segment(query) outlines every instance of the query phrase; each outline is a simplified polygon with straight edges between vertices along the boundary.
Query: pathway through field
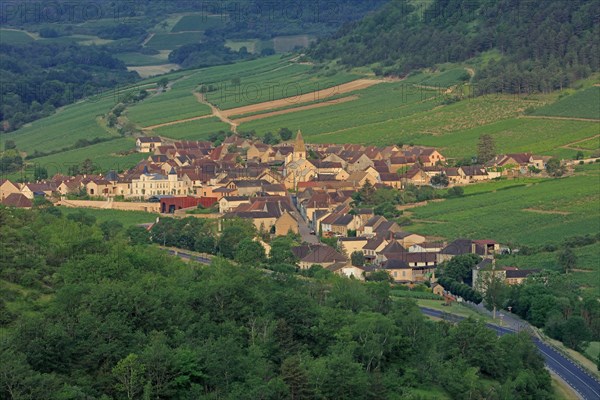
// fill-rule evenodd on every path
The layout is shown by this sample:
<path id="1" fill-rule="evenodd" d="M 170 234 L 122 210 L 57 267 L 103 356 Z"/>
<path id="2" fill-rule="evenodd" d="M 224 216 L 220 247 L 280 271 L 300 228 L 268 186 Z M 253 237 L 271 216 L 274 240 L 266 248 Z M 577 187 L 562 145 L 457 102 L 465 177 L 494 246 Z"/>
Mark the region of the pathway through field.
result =
<path id="1" fill-rule="evenodd" d="M 573 145 L 591 140 L 596 138 L 600 139 L 600 134 L 591 137 L 575 141 L 559 147 L 562 147 L 560 148 L 579 150 L 587 150 L 577 147 L 573 147 Z"/>
<path id="2" fill-rule="evenodd" d="M 600 119 L 586 118 L 572 117 L 550 116 L 542 116 L 524 115 L 526 116 L 521 116 L 518 118 L 533 119 L 540 119 L 561 120 L 571 120 L 575 121 L 594 122 L 600 122 Z"/>
<path id="3" fill-rule="evenodd" d="M 200 103 L 208 105 L 211 109 L 211 114 L 197 117 L 192 117 L 146 127 L 144 130 L 150 130 L 182 123 L 215 117 L 230 125 L 232 132 L 237 133 L 237 128 L 240 122 L 244 122 L 264 118 L 271 116 L 285 114 L 312 108 L 322 107 L 335 104 L 342 102 L 355 100 L 358 96 L 351 96 L 340 99 L 302 106 L 300 104 L 326 99 L 333 96 L 364 89 L 369 87 L 386 81 L 382 80 L 364 79 L 359 79 L 354 81 L 339 85 L 329 88 L 292 97 L 245 106 L 224 110 L 220 109 L 212 103 L 208 102 L 203 94 L 194 92 L 194 95 Z M 298 103 L 298 107 L 266 113 L 251 116 L 234 120 L 230 119 L 233 116 L 256 113 L 282 108 Z"/>

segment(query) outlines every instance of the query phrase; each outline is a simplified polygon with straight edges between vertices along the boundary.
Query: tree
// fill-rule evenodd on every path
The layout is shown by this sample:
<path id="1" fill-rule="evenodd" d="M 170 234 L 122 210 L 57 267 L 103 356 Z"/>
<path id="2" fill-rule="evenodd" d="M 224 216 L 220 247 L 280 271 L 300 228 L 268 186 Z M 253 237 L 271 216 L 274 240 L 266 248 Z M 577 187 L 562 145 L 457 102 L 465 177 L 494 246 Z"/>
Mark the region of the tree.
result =
<path id="1" fill-rule="evenodd" d="M 448 190 L 447 195 L 449 197 L 460 197 L 464 195 L 464 189 L 460 186 L 454 186 Z"/>
<path id="2" fill-rule="evenodd" d="M 576 154 L 575 159 L 578 160 L 583 160 L 585 156 L 584 155 L 583 151 L 578 151 Z"/>
<path id="3" fill-rule="evenodd" d="M 281 128 L 278 132 L 278 136 L 279 135 L 282 141 L 287 141 L 291 139 L 293 135 L 293 133 L 290 129 L 283 127 L 285 128 Z"/>
<path id="4" fill-rule="evenodd" d="M 132 400 L 138 398 L 138 394 L 143 390 L 144 384 L 144 377 L 145 369 L 144 365 L 140 362 L 139 357 L 135 354 L 132 353 L 117 363 L 117 365 L 112 369 L 113 376 L 118 382 L 115 387 L 120 392 L 124 392 L 128 400 Z"/>
<path id="5" fill-rule="evenodd" d="M 431 184 L 434 186 L 439 186 L 444 187 L 448 186 L 449 182 L 447 175 L 442 173 L 431 178 Z"/>
<path id="6" fill-rule="evenodd" d="M 442 265 L 442 274 L 443 276 L 460 282 L 471 283 L 472 275 L 472 269 L 481 261 L 480 257 L 474 254 L 463 254 L 454 257 Z"/>
<path id="7" fill-rule="evenodd" d="M 559 177 L 563 175 L 566 171 L 566 169 L 559 159 L 555 158 L 551 158 L 547 163 L 546 166 L 546 170 L 548 174 L 554 177 Z"/>
<path id="8" fill-rule="evenodd" d="M 293 240 L 286 236 L 282 236 L 276 238 L 271 241 L 271 248 L 269 254 L 269 262 L 272 264 L 289 264 L 294 265 L 297 260 L 292 251 L 292 248 L 294 244 Z"/>
<path id="9" fill-rule="evenodd" d="M 477 163 L 483 164 L 493 159 L 496 155 L 496 151 L 495 142 L 491 135 L 487 134 L 479 136 L 479 141 L 477 145 Z"/>
<path id="10" fill-rule="evenodd" d="M 572 316 L 565 322 L 562 328 L 562 339 L 565 344 L 566 345 L 576 350 L 580 350 L 585 347 L 585 343 L 590 339 L 591 335 L 590 331 L 582 317 L 578 316 Z"/>
<path id="11" fill-rule="evenodd" d="M 560 252 L 557 256 L 557 262 L 561 268 L 564 273 L 568 273 L 572 271 L 576 267 L 577 263 L 577 257 L 570 247 L 566 247 L 565 249 Z"/>
<path id="12" fill-rule="evenodd" d="M 239 244 L 235 252 L 235 260 L 243 265 L 252 265 L 257 266 L 265 262 L 266 259 L 264 247 L 258 242 L 251 239 L 243 239 Z"/>
<path id="13" fill-rule="evenodd" d="M 281 377 L 288 387 L 288 395 L 290 400 L 301 400 L 305 399 L 307 400 L 315 397 L 310 388 L 308 378 L 308 374 L 301 362 L 300 357 L 296 356 L 285 358 L 281 366 Z"/>
<path id="14" fill-rule="evenodd" d="M 169 79 L 165 77 L 162 77 L 157 83 L 158 87 L 165 89 L 166 89 L 169 83 Z"/>
<path id="15" fill-rule="evenodd" d="M 364 254 L 360 251 L 354 251 L 351 255 L 351 261 L 353 266 L 362 267 L 365 263 L 365 259 Z"/>
<path id="16" fill-rule="evenodd" d="M 6 140 L 5 143 L 4 147 L 5 151 L 11 150 L 15 150 L 17 148 L 15 143 L 14 140 Z"/>

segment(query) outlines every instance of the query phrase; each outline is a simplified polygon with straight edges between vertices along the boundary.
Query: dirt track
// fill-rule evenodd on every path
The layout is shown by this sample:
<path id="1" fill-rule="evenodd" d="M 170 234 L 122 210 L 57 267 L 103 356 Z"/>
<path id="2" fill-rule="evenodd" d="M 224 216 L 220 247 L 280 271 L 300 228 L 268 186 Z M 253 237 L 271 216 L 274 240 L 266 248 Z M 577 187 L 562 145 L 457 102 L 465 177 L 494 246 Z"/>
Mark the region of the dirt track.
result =
<path id="1" fill-rule="evenodd" d="M 331 100 L 309 105 L 296 107 L 294 108 L 276 111 L 235 119 L 233 121 L 238 124 L 266 118 L 285 114 L 317 108 L 333 105 L 355 100 L 360 97 L 354 95 L 342 98 Z"/>
<path id="2" fill-rule="evenodd" d="M 221 111 L 222 115 L 226 117 L 241 115 L 281 108 L 296 104 L 311 102 L 328 98 L 333 96 L 367 88 L 374 85 L 384 82 L 383 80 L 361 79 L 357 80 L 325 89 L 300 95 L 267 102 L 224 110 Z"/>

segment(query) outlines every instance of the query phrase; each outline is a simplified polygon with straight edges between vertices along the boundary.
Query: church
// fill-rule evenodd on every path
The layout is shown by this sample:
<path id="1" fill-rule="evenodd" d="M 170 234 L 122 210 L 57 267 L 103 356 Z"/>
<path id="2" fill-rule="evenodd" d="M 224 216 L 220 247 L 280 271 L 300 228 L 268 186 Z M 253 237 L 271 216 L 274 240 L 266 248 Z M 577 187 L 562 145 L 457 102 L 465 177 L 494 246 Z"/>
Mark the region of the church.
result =
<path id="1" fill-rule="evenodd" d="M 284 183 L 287 189 L 296 191 L 298 183 L 311 181 L 317 173 L 317 169 L 311 162 L 307 160 L 307 156 L 306 147 L 300 130 L 299 129 L 294 145 L 294 149 L 291 162 L 287 163 L 284 167 Z"/>

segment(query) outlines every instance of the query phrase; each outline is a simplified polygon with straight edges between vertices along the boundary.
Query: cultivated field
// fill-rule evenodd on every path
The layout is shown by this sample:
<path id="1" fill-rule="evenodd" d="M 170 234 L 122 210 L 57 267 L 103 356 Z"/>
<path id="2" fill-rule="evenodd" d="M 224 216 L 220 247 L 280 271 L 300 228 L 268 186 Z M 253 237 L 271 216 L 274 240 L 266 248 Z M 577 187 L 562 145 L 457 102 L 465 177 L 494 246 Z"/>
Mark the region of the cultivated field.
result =
<path id="1" fill-rule="evenodd" d="M 172 29 L 171 32 L 175 33 L 179 32 L 196 31 L 203 31 L 210 28 L 215 28 L 223 25 L 225 21 L 225 18 L 219 15 L 217 16 L 204 15 L 186 15 L 181 18 Z"/>
<path id="2" fill-rule="evenodd" d="M 180 46 L 187 44 L 197 43 L 201 42 L 204 36 L 203 32 L 182 32 L 178 33 L 155 33 L 152 37 L 144 46 L 158 50 L 172 50 Z"/>
<path id="3" fill-rule="evenodd" d="M 593 86 L 562 98 L 554 103 L 536 110 L 533 115 L 540 116 L 552 116 L 563 117 L 586 118 L 600 120 L 600 86 Z"/>
<path id="4" fill-rule="evenodd" d="M 206 140 L 211 133 L 217 132 L 222 130 L 227 132 L 230 130 L 230 126 L 219 119 L 212 116 L 211 118 L 187 122 L 174 125 L 166 126 L 159 128 L 153 130 L 154 134 L 174 139 L 195 140 Z"/>
<path id="5" fill-rule="evenodd" d="M 27 32 L 18 30 L 0 29 L 0 44 L 11 44 L 18 45 L 25 44 L 35 41 Z"/>
<path id="6" fill-rule="evenodd" d="M 528 179 L 523 185 L 510 187 L 500 190 L 492 186 L 490 192 L 481 192 L 485 184 L 479 186 L 479 193 L 464 197 L 431 203 L 426 206 L 412 209 L 412 218 L 418 222 L 406 229 L 410 231 L 453 239 L 462 237 L 483 239 L 487 238 L 514 245 L 537 245 L 562 242 L 565 238 L 577 235 L 595 234 L 599 231 L 600 211 L 598 207 L 598 182 L 600 178 L 600 163 L 585 168 L 575 176 L 558 179 L 542 180 L 534 184 Z M 512 181 L 513 185 L 518 184 L 519 180 Z"/>

